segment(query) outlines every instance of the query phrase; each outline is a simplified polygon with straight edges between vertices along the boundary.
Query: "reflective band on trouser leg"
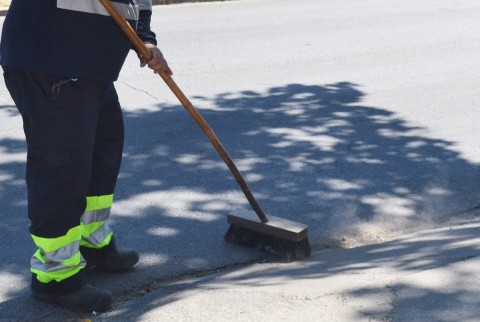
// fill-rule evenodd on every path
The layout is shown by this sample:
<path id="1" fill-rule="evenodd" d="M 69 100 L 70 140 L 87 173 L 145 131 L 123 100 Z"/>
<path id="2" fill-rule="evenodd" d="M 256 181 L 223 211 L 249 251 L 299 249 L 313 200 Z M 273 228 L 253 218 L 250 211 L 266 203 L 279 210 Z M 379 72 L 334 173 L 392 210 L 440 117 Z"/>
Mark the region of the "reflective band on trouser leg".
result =
<path id="1" fill-rule="evenodd" d="M 112 238 L 113 234 L 112 230 L 105 221 L 109 218 L 111 208 L 113 201 L 113 194 L 109 195 L 99 196 L 93 196 L 87 197 L 87 206 L 84 214 L 82 215 L 81 220 L 82 235 L 81 246 L 92 248 L 101 248 L 109 244 Z"/>
<path id="2" fill-rule="evenodd" d="M 86 263 L 79 251 L 81 235 L 81 227 L 77 226 L 69 230 L 65 236 L 54 238 L 44 238 L 32 235 L 33 240 L 39 249 L 33 256 L 31 260 L 31 272 L 35 274 L 38 280 L 43 283 L 48 283 L 52 281 L 60 282 L 78 273 L 81 269 L 85 267 Z"/>

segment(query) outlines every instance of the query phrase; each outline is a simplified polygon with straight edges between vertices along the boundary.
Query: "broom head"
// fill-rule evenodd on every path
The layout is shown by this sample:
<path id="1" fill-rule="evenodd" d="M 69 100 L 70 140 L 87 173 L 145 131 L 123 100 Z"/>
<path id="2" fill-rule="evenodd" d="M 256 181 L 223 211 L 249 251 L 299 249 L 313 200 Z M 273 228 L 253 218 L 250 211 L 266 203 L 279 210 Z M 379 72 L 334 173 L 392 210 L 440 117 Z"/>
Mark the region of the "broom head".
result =
<path id="1" fill-rule="evenodd" d="M 262 249 L 281 256 L 289 260 L 301 260 L 310 256 L 311 252 L 310 245 L 308 239 L 308 226 L 303 224 L 272 216 L 268 216 L 269 221 L 266 223 L 262 223 L 254 211 L 242 209 L 235 211 L 235 215 L 231 214 L 228 215 L 228 220 L 230 227 L 225 236 L 225 241 L 248 247 L 254 247 Z"/>

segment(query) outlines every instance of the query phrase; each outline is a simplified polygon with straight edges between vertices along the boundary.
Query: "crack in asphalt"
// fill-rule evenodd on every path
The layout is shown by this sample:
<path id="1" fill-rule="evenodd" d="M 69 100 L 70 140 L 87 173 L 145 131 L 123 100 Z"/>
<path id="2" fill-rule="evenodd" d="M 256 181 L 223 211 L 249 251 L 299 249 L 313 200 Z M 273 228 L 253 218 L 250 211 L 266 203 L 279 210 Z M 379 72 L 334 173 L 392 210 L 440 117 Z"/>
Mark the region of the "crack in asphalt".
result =
<path id="1" fill-rule="evenodd" d="M 126 86 L 135 91 L 144 93 L 148 95 L 150 97 L 158 101 L 160 101 L 161 100 L 157 97 L 153 95 L 149 92 L 145 90 L 140 89 L 133 86 L 124 81 L 117 81 L 117 82 L 122 84 Z"/>

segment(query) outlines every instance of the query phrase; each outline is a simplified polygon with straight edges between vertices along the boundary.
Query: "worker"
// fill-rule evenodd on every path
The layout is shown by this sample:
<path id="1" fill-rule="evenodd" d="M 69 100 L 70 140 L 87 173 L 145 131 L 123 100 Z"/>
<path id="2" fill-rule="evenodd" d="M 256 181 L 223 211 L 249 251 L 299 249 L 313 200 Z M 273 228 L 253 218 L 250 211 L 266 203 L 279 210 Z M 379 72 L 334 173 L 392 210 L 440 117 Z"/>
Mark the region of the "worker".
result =
<path id="1" fill-rule="evenodd" d="M 55 303 L 76 311 L 104 311 L 110 308 L 114 300 L 110 291 L 89 285 L 83 270 L 87 265 L 106 271 L 129 270 L 139 261 L 139 253 L 134 250 L 118 250 L 114 234 L 107 222 L 112 205 L 114 192 L 121 162 L 124 138 L 123 116 L 114 85 L 132 45 L 98 0 L 13 0 L 5 18 L 0 44 L 0 64 L 3 68 L 5 84 L 22 117 L 27 146 L 26 177 L 28 200 L 29 231 L 37 248 L 31 260 L 32 281 L 31 286 L 32 296 L 43 301 Z M 150 29 L 152 10 L 152 0 L 110 0 L 121 14 L 136 30 L 138 35 L 150 50 L 152 58 L 147 61 L 141 57 L 140 67 L 147 66 L 157 73 L 173 74 L 157 45 L 156 36 Z"/>

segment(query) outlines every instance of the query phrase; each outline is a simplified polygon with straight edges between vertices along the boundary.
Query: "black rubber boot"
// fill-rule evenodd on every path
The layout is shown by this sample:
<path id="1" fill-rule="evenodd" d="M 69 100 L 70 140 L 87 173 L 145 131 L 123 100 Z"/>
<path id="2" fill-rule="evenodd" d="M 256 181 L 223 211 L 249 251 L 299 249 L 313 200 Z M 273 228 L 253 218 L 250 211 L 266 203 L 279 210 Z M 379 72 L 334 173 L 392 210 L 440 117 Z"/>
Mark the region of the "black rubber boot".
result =
<path id="1" fill-rule="evenodd" d="M 79 290 L 75 292 L 66 294 L 44 293 L 39 293 L 32 289 L 32 296 L 35 298 L 45 302 L 55 303 L 71 310 L 79 312 L 96 311 L 100 312 L 108 310 L 111 306 L 113 302 L 113 297 L 110 292 L 99 288 L 96 288 L 89 284 L 86 284 Z"/>
<path id="2" fill-rule="evenodd" d="M 110 244 L 105 247 L 100 249 L 96 249 L 84 247 L 80 247 L 81 255 L 86 259 L 88 267 L 94 266 L 99 269 L 107 271 L 122 271 L 127 270 L 133 267 L 139 260 L 139 254 L 134 250 L 118 250 L 115 243 L 115 241 L 112 237 Z"/>

